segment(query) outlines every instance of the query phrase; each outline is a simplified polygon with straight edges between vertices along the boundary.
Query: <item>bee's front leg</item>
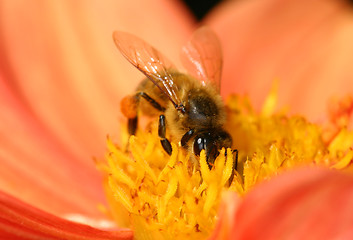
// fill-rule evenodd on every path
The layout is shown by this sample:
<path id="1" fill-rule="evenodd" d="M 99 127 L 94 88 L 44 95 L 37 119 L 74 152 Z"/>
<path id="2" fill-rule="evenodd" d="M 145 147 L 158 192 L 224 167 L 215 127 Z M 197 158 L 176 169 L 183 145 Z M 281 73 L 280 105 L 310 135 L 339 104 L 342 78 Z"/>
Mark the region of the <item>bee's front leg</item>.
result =
<path id="1" fill-rule="evenodd" d="M 161 139 L 160 141 L 163 148 L 170 156 L 172 152 L 172 148 L 171 144 L 167 138 L 166 140 L 166 122 L 165 117 L 163 114 L 159 116 L 159 123 L 158 130 L 158 134 Z"/>
<path id="2" fill-rule="evenodd" d="M 230 177 L 228 183 L 229 183 L 229 187 L 233 181 L 236 170 L 237 171 L 238 155 L 238 151 L 239 150 L 236 149 L 232 150 L 232 151 L 234 163 L 233 161 L 233 168 L 232 173 Z"/>
<path id="3" fill-rule="evenodd" d="M 135 135 L 137 128 L 138 120 L 137 116 L 133 118 L 129 118 L 128 121 L 128 132 L 130 136 L 133 135 Z"/>
<path id="4" fill-rule="evenodd" d="M 190 139 L 191 139 L 194 134 L 194 129 L 190 129 L 189 131 L 185 133 L 181 139 L 180 143 L 182 147 L 187 148 L 187 144 Z"/>

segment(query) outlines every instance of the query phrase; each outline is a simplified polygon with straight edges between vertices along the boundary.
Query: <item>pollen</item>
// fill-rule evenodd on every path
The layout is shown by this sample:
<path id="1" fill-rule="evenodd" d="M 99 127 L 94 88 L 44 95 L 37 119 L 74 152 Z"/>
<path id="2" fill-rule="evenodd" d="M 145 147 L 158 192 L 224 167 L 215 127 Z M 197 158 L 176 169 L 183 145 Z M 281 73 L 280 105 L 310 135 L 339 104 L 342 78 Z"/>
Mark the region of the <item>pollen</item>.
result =
<path id="1" fill-rule="evenodd" d="M 203 239 L 210 235 L 217 218 L 217 212 L 223 190 L 229 185 L 229 179 L 232 175 L 233 157 L 231 150 L 222 149 L 211 170 L 206 161 L 205 151 L 201 151 L 200 168 L 190 160 L 190 155 L 183 149 L 172 143 L 172 156 L 168 155 L 162 148 L 156 133 L 141 132 L 135 136 L 130 136 L 127 151 L 114 144 L 110 138 L 107 139 L 107 145 L 106 164 L 99 163 L 105 174 L 105 182 L 109 204 L 115 209 L 123 208 L 126 212 L 124 217 L 121 213 L 113 215 L 119 223 L 135 229 L 135 239 L 178 239 L 182 237 L 187 237 L 191 239 Z"/>
<path id="2" fill-rule="evenodd" d="M 231 129 L 230 132 L 235 143 L 234 147 L 238 149 L 239 153 L 238 171 L 242 178 L 236 178 L 235 181 L 242 180 L 242 182 L 237 182 L 235 190 L 240 194 L 245 194 L 258 183 L 267 180 L 284 171 L 303 166 L 321 167 L 341 170 L 352 171 L 353 151 L 353 133 L 350 129 L 349 123 L 353 107 L 353 101 L 351 97 L 345 97 L 341 101 L 337 100 L 331 104 L 329 111 L 328 122 L 323 124 L 317 124 L 310 122 L 302 116 L 297 115 L 291 116 L 287 115 L 285 110 L 275 111 L 277 95 L 277 86 L 275 85 L 269 95 L 263 106 L 263 108 L 258 114 L 252 107 L 248 98 L 235 95 L 229 96 L 226 103 L 228 114 L 228 120 L 226 129 Z"/>
<path id="3" fill-rule="evenodd" d="M 123 136 L 122 144 L 117 144 L 111 138 L 107 137 L 107 152 L 104 161 L 97 163 L 104 175 L 104 184 L 109 206 L 109 211 L 119 226 L 133 228 L 135 239 L 205 239 L 210 236 L 218 219 L 218 210 L 224 193 L 228 191 L 236 192 L 239 196 L 243 196 L 258 183 L 268 180 L 284 171 L 302 166 L 323 167 L 339 170 L 352 171 L 353 151 L 353 132 L 349 130 L 349 119 L 342 120 L 342 116 L 349 118 L 353 103 L 345 99 L 330 115 L 328 124 L 321 125 L 309 122 L 302 116 L 290 116 L 283 110 L 275 111 L 277 95 L 276 85 L 265 102 L 261 111 L 257 112 L 251 105 L 249 98 L 231 94 L 226 100 L 227 122 L 224 128 L 231 134 L 233 141 L 233 149 L 237 149 L 239 153 L 236 172 L 233 171 L 234 159 L 231 149 L 221 149 L 217 158 L 210 169 L 206 159 L 206 153 L 202 151 L 195 165 L 195 157 L 178 144 L 178 140 L 170 138 L 172 146 L 172 152 L 170 156 L 163 150 L 158 136 L 156 123 L 148 125 L 148 130 L 139 127 L 136 136 Z M 339 121 L 333 116 L 339 116 Z"/>

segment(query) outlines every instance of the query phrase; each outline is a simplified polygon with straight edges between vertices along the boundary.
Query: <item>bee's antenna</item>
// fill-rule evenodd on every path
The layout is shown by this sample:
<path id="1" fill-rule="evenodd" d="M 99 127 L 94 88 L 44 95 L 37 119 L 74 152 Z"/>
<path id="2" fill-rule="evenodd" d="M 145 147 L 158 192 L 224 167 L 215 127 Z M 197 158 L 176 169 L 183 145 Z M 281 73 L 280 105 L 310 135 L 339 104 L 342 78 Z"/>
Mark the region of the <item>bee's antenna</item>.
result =
<path id="1" fill-rule="evenodd" d="M 183 114 L 185 114 L 186 110 L 185 112 L 185 108 L 183 104 L 178 105 L 174 104 L 174 106 L 176 109 L 177 110 L 181 112 Z"/>

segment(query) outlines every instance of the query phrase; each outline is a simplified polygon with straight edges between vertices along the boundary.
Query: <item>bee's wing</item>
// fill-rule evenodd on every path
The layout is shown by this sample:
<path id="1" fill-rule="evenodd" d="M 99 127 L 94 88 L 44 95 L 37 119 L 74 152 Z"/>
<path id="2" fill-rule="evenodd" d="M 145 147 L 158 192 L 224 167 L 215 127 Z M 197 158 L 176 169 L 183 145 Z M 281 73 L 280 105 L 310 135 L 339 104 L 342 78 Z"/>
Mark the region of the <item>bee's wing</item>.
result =
<path id="1" fill-rule="evenodd" d="M 176 84 L 174 84 L 173 78 L 170 72 L 170 70 L 174 68 L 172 63 L 169 62 L 160 52 L 144 41 L 136 36 L 125 32 L 115 31 L 113 34 L 113 38 L 117 47 L 126 59 L 138 69 L 160 89 L 170 100 L 176 108 L 181 105 L 178 95 L 178 90 Z"/>
<path id="2" fill-rule="evenodd" d="M 185 67 L 191 75 L 198 79 L 205 85 L 211 83 L 219 92 L 220 88 L 220 85 L 222 69 L 222 50 L 218 38 L 215 34 L 209 27 L 203 26 L 195 31 L 190 40 L 182 49 L 182 60 Z"/>

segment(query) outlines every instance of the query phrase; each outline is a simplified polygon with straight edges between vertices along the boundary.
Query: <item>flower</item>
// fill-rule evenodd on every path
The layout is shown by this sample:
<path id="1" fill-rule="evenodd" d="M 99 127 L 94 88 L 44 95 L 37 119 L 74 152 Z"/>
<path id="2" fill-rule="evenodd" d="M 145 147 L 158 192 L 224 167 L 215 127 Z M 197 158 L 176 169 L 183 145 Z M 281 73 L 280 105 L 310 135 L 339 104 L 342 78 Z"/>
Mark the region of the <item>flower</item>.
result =
<path id="1" fill-rule="evenodd" d="M 353 132 L 341 127 L 339 131 L 330 141 L 325 141 L 324 136 L 330 130 L 309 122 L 305 118 L 296 116 L 290 117 L 283 113 L 273 113 L 273 105 L 269 103 L 277 98 L 274 88 L 264 105 L 261 113 L 256 113 L 246 97 L 242 98 L 237 95 L 230 95 L 226 103 L 228 118 L 226 128 L 235 140 L 242 139 L 242 141 L 233 143 L 239 152 L 238 167 L 230 186 L 228 181 L 231 177 L 234 159 L 230 148 L 225 158 L 225 149 L 222 149 L 212 168 L 208 168 L 204 151 L 199 158 L 199 167 L 192 163 L 192 156 L 188 155 L 182 147 L 172 143 L 173 151 L 171 157 L 164 151 L 159 141 L 157 124 L 148 124 L 148 130 L 140 129 L 136 136 L 131 136 L 128 143 L 124 143 L 120 146 L 113 143 L 109 138 L 107 142 L 107 163 L 100 162 L 99 166 L 105 174 L 106 193 L 113 216 L 120 225 L 134 228 L 136 239 L 178 239 L 182 238 L 197 239 L 206 239 L 214 228 L 219 215 L 218 211 L 223 194 L 227 195 L 223 212 L 234 213 L 224 225 L 235 222 L 229 225 L 230 230 L 216 230 L 215 238 L 222 234 L 241 239 L 257 239 L 262 235 L 260 230 L 249 231 L 253 227 L 261 226 L 270 218 L 274 222 L 279 221 L 263 213 L 269 210 L 278 215 L 282 215 L 280 211 L 291 213 L 299 210 L 294 219 L 300 219 L 303 225 L 297 224 L 302 228 L 310 228 L 311 220 L 306 222 L 300 207 L 304 209 L 318 197 L 325 196 L 324 206 L 328 209 L 335 202 L 329 198 L 330 194 L 353 195 L 353 175 L 346 176 L 331 172 L 326 169 L 336 169 L 350 171 L 353 158 Z M 336 229 L 342 229 L 337 233 L 342 234 L 353 226 L 344 223 L 350 217 L 340 218 L 332 212 L 330 216 L 340 222 L 326 231 L 333 237 L 337 236 Z M 289 235 L 294 228 L 290 223 L 295 221 L 284 214 L 284 219 L 289 223 L 281 228 L 270 228 L 269 240 L 278 234 L 283 237 Z M 320 229 L 330 215 L 321 214 L 321 218 L 309 211 L 308 216 L 323 224 L 314 225 L 316 231 Z M 274 178 L 269 187 L 264 183 L 260 189 L 255 186 Z M 330 193 L 326 192 L 322 179 L 328 184 Z M 310 236 L 326 236 L 322 233 L 314 232 Z M 305 166 L 304 170 L 298 170 L 294 173 L 290 171 Z M 249 218 L 257 224 L 246 224 Z M 345 210 L 344 205 L 337 209 L 343 213 Z M 337 108 L 338 112 L 343 113 L 345 108 Z M 334 188 L 335 184 L 347 186 Z M 288 171 L 282 177 L 274 177 Z M 349 110 L 353 105 L 353 101 L 350 101 Z M 269 201 L 257 204 L 256 201 Z M 244 195 L 244 201 L 238 200 Z M 299 237 L 302 232 L 295 232 Z M 254 208 L 260 209 L 258 211 L 250 210 Z M 319 206 L 316 211 L 323 210 Z M 301 194 L 306 194 L 304 200 Z M 239 231 L 238 226 L 244 226 Z M 287 191 L 286 195 L 279 194 Z M 349 191 L 344 194 L 340 191 Z M 239 206 L 230 207 L 235 204 Z"/>
<path id="2" fill-rule="evenodd" d="M 0 186 L 3 191 L 61 218 L 73 213 L 97 219 L 105 217 L 96 206 L 104 201 L 99 174 L 94 168 L 94 162 L 88 160 L 93 156 L 100 156 L 104 150 L 104 135 L 116 133 L 119 101 L 126 92 L 132 92 L 134 87 L 130 80 L 138 82 L 140 77 L 132 67 L 118 58 L 110 36 L 113 30 L 129 31 L 154 44 L 171 59 L 176 60 L 179 47 L 191 32 L 194 22 L 179 3 L 158 1 L 140 4 L 134 1 L 90 2 L 70 3 L 72 2 L 55 2 L 25 5 L 9 2 L 2 4 L 2 27 L 0 91 L 1 105 L 1 171 Z M 309 6 L 299 1 L 281 3 L 277 0 L 226 2 L 205 19 L 219 34 L 225 51 L 225 62 L 223 91 L 224 97 L 234 90 L 238 92 L 248 91 L 258 111 L 275 76 L 280 79 L 279 104 L 289 104 L 294 113 L 303 113 L 312 120 L 323 120 L 323 100 L 334 94 L 353 93 L 349 81 L 352 77 L 349 67 L 351 62 L 352 14 L 344 1 L 312 1 Z M 56 228 L 76 226 L 78 233 L 84 233 L 88 228 L 45 214 L 15 200 L 4 193 L 1 198 L 1 234 L 15 234 L 14 227 L 23 228 L 19 221 L 8 221 L 11 212 L 18 214 L 16 219 L 30 215 L 36 220 L 18 238 L 41 237 L 45 228 L 39 224 L 51 222 L 50 226 Z M 256 185 L 243 200 L 230 194 L 223 203 L 227 208 L 233 206 L 234 212 L 258 195 L 267 185 L 278 198 L 287 199 L 284 192 L 276 195 L 276 182 L 282 181 L 280 175 L 276 181 L 268 181 L 266 185 Z M 338 139 L 334 146 L 340 147 L 340 139 L 350 137 L 333 121 L 327 139 Z M 230 213 L 231 221 L 223 214 L 215 236 L 228 225 L 233 235 L 233 227 L 242 215 L 237 212 L 237 219 Z M 341 177 L 332 172 L 323 174 L 329 181 L 336 178 L 350 186 L 349 176 Z M 303 176 L 304 181 L 298 181 L 298 186 L 304 186 L 309 176 L 317 170 L 309 170 L 304 174 L 295 171 L 291 177 Z M 97 239 L 116 235 L 97 231 L 90 238 Z M 345 167 L 351 163 L 348 157 L 346 162 L 336 161 Z M 166 38 L 160 33 L 173 29 Z M 49 231 L 46 236 L 61 238 Z M 269 202 L 274 204 L 273 195 L 269 194 Z M 301 201 L 297 199 L 296 206 L 300 209 Z M 129 237 L 129 233 L 123 230 L 124 236 Z M 338 159 L 344 159 L 343 155 L 339 154 Z M 306 194 L 308 201 L 312 195 Z M 143 21 L 143 25 L 135 19 Z"/>

